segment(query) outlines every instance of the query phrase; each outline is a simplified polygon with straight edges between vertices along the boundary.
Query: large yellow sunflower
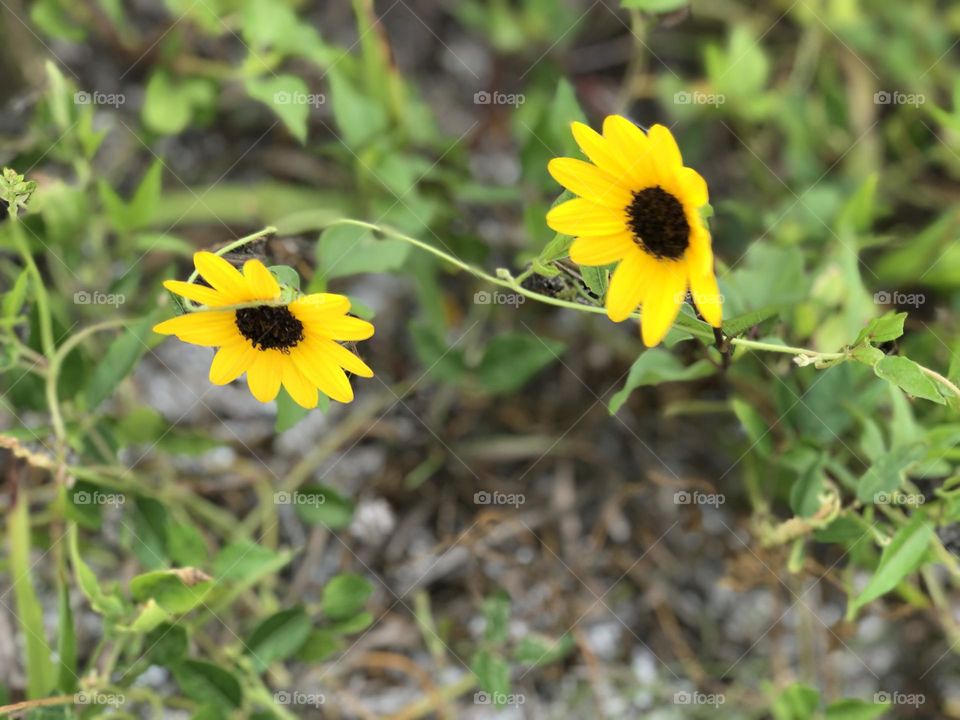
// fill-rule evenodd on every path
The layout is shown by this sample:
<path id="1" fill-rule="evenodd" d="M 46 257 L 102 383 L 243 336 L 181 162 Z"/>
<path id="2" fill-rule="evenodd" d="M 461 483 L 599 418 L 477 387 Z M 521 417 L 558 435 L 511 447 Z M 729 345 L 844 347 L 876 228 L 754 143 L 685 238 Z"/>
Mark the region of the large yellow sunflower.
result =
<path id="1" fill-rule="evenodd" d="M 205 307 L 160 323 L 153 328 L 156 333 L 176 336 L 184 342 L 218 348 L 209 370 L 209 379 L 213 384 L 226 385 L 246 372 L 249 389 L 257 400 L 267 403 L 276 397 L 282 384 L 294 401 L 306 408 L 316 407 L 318 400 L 318 389 L 333 399 L 345 403 L 353 400 L 353 391 L 345 370 L 363 377 L 373 377 L 373 372 L 359 357 L 336 341 L 362 341 L 374 335 L 372 323 L 347 315 L 351 304 L 346 296 L 324 293 L 305 295 L 289 301 L 283 301 L 281 288 L 272 273 L 258 260 L 247 260 L 242 273 L 221 257 L 209 252 L 198 252 L 193 256 L 197 271 L 210 286 L 172 280 L 164 282 L 166 289 Z"/>
<path id="2" fill-rule="evenodd" d="M 582 123 L 572 123 L 573 138 L 593 164 L 574 158 L 556 158 L 549 162 L 548 171 L 562 185 L 579 197 L 550 209 L 546 223 L 557 232 L 577 236 L 570 249 L 570 258 L 581 265 L 598 266 L 619 262 L 610 281 L 606 299 L 607 314 L 615 323 L 626 319 L 638 306 L 642 306 L 642 339 L 649 348 L 659 343 L 672 325 L 690 288 L 694 303 L 704 319 L 715 328 L 721 326 L 722 302 L 714 272 L 710 233 L 698 210 L 709 202 L 706 182 L 695 170 L 683 166 L 681 154 L 670 130 L 661 125 L 653 125 L 646 134 L 628 119 L 615 115 L 605 118 L 602 135 Z"/>

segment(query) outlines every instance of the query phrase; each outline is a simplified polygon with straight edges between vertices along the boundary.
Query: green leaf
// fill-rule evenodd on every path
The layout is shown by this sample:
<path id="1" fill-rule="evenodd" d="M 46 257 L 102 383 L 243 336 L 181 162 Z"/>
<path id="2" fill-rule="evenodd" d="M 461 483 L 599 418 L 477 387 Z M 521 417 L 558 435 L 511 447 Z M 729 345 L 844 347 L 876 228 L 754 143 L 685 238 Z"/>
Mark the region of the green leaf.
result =
<path id="1" fill-rule="evenodd" d="M 482 387 L 488 392 L 496 394 L 514 392 L 520 388 L 539 371 L 557 359 L 565 350 L 564 343 L 544 338 L 526 332 L 497 335 L 488 345 L 476 370 L 477 379 Z"/>
<path id="2" fill-rule="evenodd" d="M 162 135 L 171 135 L 180 133 L 190 121 L 192 116 L 192 107 L 190 99 L 175 82 L 167 71 L 162 69 L 154 72 L 147 83 L 142 111 L 142 119 L 147 128 Z"/>
<path id="3" fill-rule="evenodd" d="M 303 662 L 314 663 L 323 661 L 341 649 L 342 645 L 337 633 L 330 629 L 316 629 L 311 632 L 307 639 L 297 653 L 297 658 Z"/>
<path id="4" fill-rule="evenodd" d="M 222 707 L 224 705 L 235 708 L 242 704 L 242 687 L 236 677 L 230 672 L 210 663 L 193 660 L 185 660 L 172 667 L 174 675 L 184 694 L 199 703 Z"/>
<path id="5" fill-rule="evenodd" d="M 635 9 L 651 13 L 663 13 L 672 12 L 688 5 L 691 0 L 621 0 L 621 7 L 628 9 Z"/>
<path id="6" fill-rule="evenodd" d="M 218 581 L 231 581 L 252 577 L 256 577 L 271 567 L 282 557 L 268 548 L 247 539 L 243 539 L 227 545 L 219 553 L 213 561 L 212 566 L 213 572 Z"/>
<path id="7" fill-rule="evenodd" d="M 825 712 L 826 720 L 874 720 L 881 717 L 890 710 L 886 704 L 866 702 L 858 699 L 840 699 L 828 706 Z"/>
<path id="8" fill-rule="evenodd" d="M 206 563 L 208 552 L 207 547 L 202 535 L 196 526 L 186 523 L 173 523 L 168 526 L 168 544 L 170 557 L 178 566 L 198 566 Z"/>
<path id="9" fill-rule="evenodd" d="M 179 624 L 162 623 L 146 634 L 144 641 L 147 655 L 153 663 L 164 666 L 171 666 L 185 656 L 188 648 L 188 637 L 186 628 Z"/>
<path id="10" fill-rule="evenodd" d="M 866 503 L 874 503 L 878 501 L 877 496 L 884 493 L 890 493 L 899 487 L 903 481 L 906 473 L 910 466 L 923 459 L 926 454 L 926 444 L 921 442 L 914 442 L 897 446 L 880 456 L 865 472 L 858 483 L 857 496 L 860 501 Z"/>
<path id="11" fill-rule="evenodd" d="M 872 319 L 856 338 L 853 345 L 858 345 L 865 341 L 876 344 L 892 341 L 902 336 L 904 331 L 904 323 L 907 317 L 907 312 L 889 312 L 880 317 Z"/>
<path id="12" fill-rule="evenodd" d="M 946 403 L 933 380 L 922 372 L 919 365 L 908 358 L 901 356 L 886 356 L 875 364 L 874 371 L 877 376 L 898 386 L 910 395 L 930 400 L 940 404 Z"/>
<path id="13" fill-rule="evenodd" d="M 77 525 L 69 527 L 69 547 L 71 563 L 78 586 L 89 601 L 94 611 L 107 618 L 114 618 L 124 613 L 125 609 L 122 600 L 114 595 L 109 595 L 103 591 L 95 574 L 83 559 L 79 550 Z"/>
<path id="14" fill-rule="evenodd" d="M 18 276 L 11 289 L 3 294 L 2 305 L 0 305 L 0 310 L 3 318 L 10 319 L 17 317 L 26 301 L 28 286 L 29 288 L 29 271 L 24 269 Z"/>
<path id="15" fill-rule="evenodd" d="M 123 379 L 132 371 L 138 361 L 149 348 L 148 342 L 153 339 L 151 329 L 155 323 L 154 316 L 148 316 L 128 326 L 126 331 L 112 342 L 103 357 L 96 365 L 85 390 L 86 403 L 89 410 L 95 410 L 106 398 L 110 396 Z"/>
<path id="16" fill-rule="evenodd" d="M 699 379 L 713 374 L 717 370 L 708 360 L 699 360 L 686 367 L 668 351 L 660 348 L 653 348 L 643 352 L 632 365 L 624 387 L 612 396 L 609 405 L 610 414 L 615 414 L 623 405 L 635 389 L 642 386 L 659 384 L 663 382 L 684 381 Z"/>
<path id="17" fill-rule="evenodd" d="M 152 598 L 149 598 L 137 616 L 128 628 L 131 632 L 138 633 L 149 633 L 161 625 L 167 623 L 171 620 L 170 614 L 164 609 Z"/>
<path id="18" fill-rule="evenodd" d="M 823 489 L 824 483 L 823 460 L 819 459 L 810 466 L 792 486 L 790 494 L 790 502 L 791 508 L 796 515 L 803 517 L 812 516 L 818 509 L 820 504 L 819 495 Z"/>
<path id="19" fill-rule="evenodd" d="M 509 596 L 504 592 L 499 592 L 483 600 L 483 614 L 486 622 L 485 637 L 488 642 L 495 644 L 503 644 L 508 638 L 511 609 Z"/>
<path id="20" fill-rule="evenodd" d="M 283 387 L 277 397 L 277 413 L 274 430 L 278 433 L 284 432 L 294 427 L 312 411 L 301 406 L 292 399 Z M 329 407 L 329 398 L 320 392 L 318 404 L 319 412 L 325 412 Z"/>
<path id="21" fill-rule="evenodd" d="M 806 685 L 797 683 L 785 689 L 775 700 L 771 708 L 775 720 L 812 720 L 820 702 L 819 692 L 815 689 Z"/>
<path id="22" fill-rule="evenodd" d="M 869 229 L 875 214 L 875 200 L 878 177 L 877 173 L 873 172 L 865 179 L 857 190 L 846 202 L 837 219 L 837 234 L 843 233 L 845 229 L 861 233 Z"/>
<path id="23" fill-rule="evenodd" d="M 582 279 L 591 292 L 601 300 L 605 299 L 608 285 L 608 271 L 607 267 L 599 267 L 583 266 L 580 268 Z"/>
<path id="24" fill-rule="evenodd" d="M 130 582 L 131 594 L 135 601 L 144 602 L 152 598 L 164 610 L 172 614 L 183 614 L 189 612 L 202 602 L 213 586 L 210 578 L 193 567 L 173 570 L 159 570 L 135 576 Z"/>
<path id="25" fill-rule="evenodd" d="M 382 273 L 400 269 L 407 257 L 411 246 L 398 239 L 376 239 L 369 229 L 350 225 L 339 225 L 327 229 L 321 233 L 317 249 L 318 272 L 327 280 L 362 273 Z"/>
<path id="26" fill-rule="evenodd" d="M 131 512 L 131 523 L 124 526 L 125 531 L 129 534 L 134 553 L 146 568 L 153 569 L 163 567 L 167 559 L 167 526 L 169 521 L 166 507 L 155 499 L 137 496 Z"/>
<path id="27" fill-rule="evenodd" d="M 281 74 L 270 77 L 246 79 L 246 88 L 248 95 L 270 107 L 299 142 L 305 144 L 307 136 L 307 122 L 311 107 L 321 103 L 322 95 L 309 94 L 307 85 L 303 79 L 297 76 L 288 74 Z"/>
<path id="28" fill-rule="evenodd" d="M 310 619 L 301 607 L 297 607 L 278 612 L 262 621 L 253 632 L 245 643 L 247 652 L 253 657 L 255 667 L 261 673 L 275 662 L 282 661 L 296 653 L 305 642 L 311 630 Z"/>
<path id="29" fill-rule="evenodd" d="M 356 151 L 386 131 L 388 124 L 388 119 L 382 106 L 379 102 L 366 96 L 353 85 L 348 77 L 338 68 L 331 67 L 327 71 L 331 92 L 331 108 L 343 141 L 352 150 Z"/>
<path id="30" fill-rule="evenodd" d="M 293 503 L 297 514 L 304 522 L 316 525 L 322 525 L 335 529 L 340 529 L 348 526 L 352 520 L 354 508 L 353 502 L 338 493 L 332 488 L 317 484 L 310 484 L 302 487 L 293 493 L 280 492 L 275 494 L 275 502 L 286 504 Z"/>
<path id="31" fill-rule="evenodd" d="M 511 686 L 510 681 L 510 667 L 502 657 L 487 650 L 480 650 L 474 656 L 471 663 L 471 669 L 477 677 L 477 681 L 481 690 L 492 696 L 488 701 L 492 700 L 492 704 L 499 706 L 503 705 L 506 698 L 510 693 Z"/>
<path id="32" fill-rule="evenodd" d="M 344 620 L 352 617 L 362 610 L 364 604 L 373 592 L 373 586 L 363 577 L 352 574 L 341 574 L 331 579 L 322 590 L 321 606 L 325 615 L 332 620 Z"/>
<path id="33" fill-rule="evenodd" d="M 730 337 L 736 336 L 777 315 L 788 306 L 781 304 L 774 304 L 752 311 L 745 313 L 733 318 L 726 320 L 722 323 L 722 327 L 724 334 Z"/>
<path id="34" fill-rule="evenodd" d="M 565 634 L 556 640 L 536 633 L 531 633 L 521 638 L 514 653 L 514 659 L 518 662 L 537 667 L 547 665 L 562 659 L 572 652 L 576 645 L 574 638 L 569 634 Z"/>
<path id="35" fill-rule="evenodd" d="M 864 589 L 851 604 L 851 613 L 855 613 L 860 608 L 895 588 L 906 576 L 915 571 L 922 561 L 934 536 L 931 525 L 924 515 L 916 514 L 907 525 L 898 530 L 891 541 L 883 550 L 877 569 Z"/>

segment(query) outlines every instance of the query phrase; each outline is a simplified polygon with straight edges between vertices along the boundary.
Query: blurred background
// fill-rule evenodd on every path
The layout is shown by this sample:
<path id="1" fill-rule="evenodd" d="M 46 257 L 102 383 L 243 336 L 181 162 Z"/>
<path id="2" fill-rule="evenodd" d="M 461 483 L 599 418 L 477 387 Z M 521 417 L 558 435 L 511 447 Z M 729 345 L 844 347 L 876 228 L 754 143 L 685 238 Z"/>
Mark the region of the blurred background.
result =
<path id="1" fill-rule="evenodd" d="M 543 217 L 561 190 L 545 172 L 550 157 L 578 155 L 568 124 L 622 112 L 642 126 L 665 123 L 710 187 L 715 248 L 728 317 L 758 312 L 742 330 L 828 351 L 851 342 L 868 319 L 890 308 L 909 312 L 902 348 L 946 373 L 958 338 L 960 126 L 960 6 L 947 2 L 663 0 L 355 0 L 351 3 L 268 0 L 4 0 L 0 14 L 0 162 L 40 184 L 22 224 L 48 290 L 57 342 L 105 318 L 129 318 L 123 335 L 97 334 L 68 352 L 58 384 L 69 434 L 72 493 L 62 506 L 48 466 L 36 457 L 23 472 L 11 451 L 0 457 L 5 507 L 30 477 L 34 546 L 30 572 L 52 646 L 59 636 L 57 570 L 62 554 L 80 554 L 107 596 L 126 597 L 131 577 L 166 568 L 198 567 L 229 587 L 186 618 L 127 635 L 88 586 L 66 592 L 75 630 L 76 684 L 96 675 L 125 701 L 34 712 L 30 717 L 125 717 L 526 718 L 866 718 L 884 715 L 888 717 L 960 717 L 952 607 L 900 594 L 848 617 L 846 596 L 879 549 L 836 532 L 799 546 L 771 539 L 776 523 L 816 511 L 821 483 L 863 473 L 875 443 L 949 423 L 944 409 L 907 404 L 863 367 L 797 368 L 786 355 L 743 355 L 725 372 L 696 340 L 644 355 L 636 325 L 551 307 L 497 290 L 399 241 L 357 228 L 323 229 L 342 216 L 396 228 L 490 272 L 505 266 L 537 292 L 589 303 L 606 285 L 546 251 L 554 238 Z M 287 399 L 261 406 L 240 382 L 221 389 L 206 380 L 211 352 L 148 332 L 175 310 L 160 281 L 189 276 L 193 251 L 214 248 L 268 225 L 279 232 L 245 251 L 296 270 L 302 290 L 344 292 L 378 331 L 357 350 L 378 376 L 354 381 L 356 401 L 303 414 Z M 43 375 L 12 352 L 0 356 L 0 430 L 43 459 L 51 446 Z M 22 636 L 13 605 L 15 571 L 0 563 L 0 705 L 22 699 L 27 685 Z M 22 262 L 6 234 L 0 242 L 0 286 L 21 342 L 39 352 L 36 304 L 15 295 Z M 915 482 L 952 476 L 954 426 L 937 459 Z M 59 513 L 79 529 L 66 545 Z M 815 456 L 820 476 L 804 474 Z"/>

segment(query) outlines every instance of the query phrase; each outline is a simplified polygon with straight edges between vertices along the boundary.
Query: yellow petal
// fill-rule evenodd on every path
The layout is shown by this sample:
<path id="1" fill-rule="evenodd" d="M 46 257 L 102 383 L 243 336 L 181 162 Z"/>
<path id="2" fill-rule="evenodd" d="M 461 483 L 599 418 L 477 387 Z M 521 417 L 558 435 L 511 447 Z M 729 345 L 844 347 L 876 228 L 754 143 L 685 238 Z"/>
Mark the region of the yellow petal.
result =
<path id="1" fill-rule="evenodd" d="M 362 377 L 374 377 L 374 372 L 358 356 L 346 348 L 332 341 L 323 341 L 322 344 L 323 351 L 327 353 L 333 361 L 349 372 Z"/>
<path id="2" fill-rule="evenodd" d="M 617 149 L 606 139 L 587 125 L 575 121 L 571 126 L 575 140 L 580 148 L 595 165 L 614 177 L 623 178 L 628 176 L 628 166 L 621 157 Z"/>
<path id="3" fill-rule="evenodd" d="M 214 253 L 206 252 L 199 252 L 194 255 L 194 264 L 200 274 L 209 284 L 229 298 L 231 303 L 245 302 L 254 298 L 243 275 L 227 261 Z"/>
<path id="4" fill-rule="evenodd" d="M 343 370 L 325 353 L 312 350 L 308 347 L 299 346 L 291 351 L 291 356 L 297 367 L 310 382 L 335 401 L 347 403 L 353 400 L 353 391 L 348 379 Z"/>
<path id="5" fill-rule="evenodd" d="M 571 235 L 590 236 L 603 236 L 626 231 L 626 217 L 624 212 L 618 212 L 583 199 L 574 199 L 553 207 L 547 214 L 546 219 L 548 226 L 557 232 Z"/>
<path id="6" fill-rule="evenodd" d="M 575 262 L 581 265 L 593 266 L 604 265 L 618 261 L 637 249 L 630 232 L 622 232 L 613 235 L 593 237 L 580 237 L 575 239 L 570 248 L 570 258 Z"/>
<path id="7" fill-rule="evenodd" d="M 682 167 L 682 156 L 675 140 L 669 129 L 662 125 L 656 124 L 649 129 L 648 136 L 652 149 L 654 161 L 662 180 L 666 179 L 675 174 L 678 169 Z"/>
<path id="8" fill-rule="evenodd" d="M 696 208 L 703 206 L 708 202 L 708 189 L 707 184 L 703 177 L 697 172 L 691 168 L 681 167 L 676 174 L 683 202 L 691 205 Z"/>
<path id="9" fill-rule="evenodd" d="M 214 307 L 233 304 L 230 301 L 213 288 L 198 284 L 174 280 L 168 280 L 163 283 L 164 287 L 171 292 L 203 305 Z"/>
<path id="10" fill-rule="evenodd" d="M 201 311 L 190 313 L 167 320 L 158 324 L 153 328 L 154 332 L 167 335 L 175 335 L 182 341 L 203 346 L 218 346 L 226 344 L 237 338 L 239 334 L 234 319 L 236 314 L 232 311 Z"/>
<path id="11" fill-rule="evenodd" d="M 351 306 L 348 297 L 339 294 L 325 293 L 314 293 L 297 298 L 288 306 L 291 312 L 303 322 L 314 322 L 329 319 L 331 315 L 342 315 L 349 311 Z"/>
<path id="12" fill-rule="evenodd" d="M 611 279 L 606 298 L 606 310 L 609 318 L 615 322 L 620 322 L 628 317 L 643 300 L 652 275 L 659 271 L 662 264 L 642 251 L 635 248 L 616 268 Z"/>
<path id="13" fill-rule="evenodd" d="M 644 300 L 641 322 L 643 343 L 649 348 L 659 344 L 670 328 L 675 320 L 685 296 L 687 277 L 686 263 L 682 261 L 663 261 L 658 264 L 657 272 L 652 275 Z"/>
<path id="14" fill-rule="evenodd" d="M 688 221 L 691 227 L 690 243 L 685 254 L 686 261 L 692 265 L 691 273 L 705 274 L 714 272 L 714 260 L 710 233 L 704 226 L 702 220 L 695 218 L 691 219 L 688 214 Z"/>
<path id="15" fill-rule="evenodd" d="M 555 158 L 548 163 L 548 170 L 555 180 L 573 193 L 600 205 L 621 210 L 628 206 L 632 200 L 632 194 L 615 178 L 592 164 L 572 158 Z"/>
<path id="16" fill-rule="evenodd" d="M 279 297 L 281 291 L 278 283 L 270 271 L 258 260 L 252 259 L 245 262 L 243 272 L 244 277 L 250 290 L 256 299 L 272 300 Z"/>
<path id="17" fill-rule="evenodd" d="M 283 363 L 282 372 L 282 383 L 290 396 L 299 406 L 309 409 L 316 407 L 318 400 L 318 390 L 297 368 L 294 362 L 289 358 Z"/>
<path id="18" fill-rule="evenodd" d="M 257 351 L 253 364 L 247 369 L 247 382 L 252 395 L 259 401 L 265 403 L 274 400 L 279 391 L 282 375 L 282 364 L 290 360 L 277 350 Z"/>
<path id="19" fill-rule="evenodd" d="M 317 324 L 312 324 L 307 328 L 311 334 L 335 340 L 354 341 L 366 340 L 374 334 L 374 326 L 369 322 L 350 316 L 335 316 Z"/>
<path id="20" fill-rule="evenodd" d="M 636 191 L 656 184 L 656 174 L 651 145 L 648 138 L 639 127 L 623 116 L 611 115 L 604 120 L 603 135 L 614 149 L 619 151 L 619 159 L 628 175 L 631 189 Z"/>
<path id="21" fill-rule="evenodd" d="M 705 274 L 693 272 L 693 268 L 689 265 L 688 270 L 689 275 L 688 279 L 694 303 L 705 320 L 714 327 L 721 328 L 722 318 L 722 309 L 723 297 L 720 293 L 715 275 L 711 272 Z"/>
<path id="22" fill-rule="evenodd" d="M 209 371 L 210 382 L 216 385 L 225 385 L 235 380 L 251 366 L 256 357 L 257 350 L 246 340 L 239 340 L 223 346 L 218 350 L 214 358 Z"/>

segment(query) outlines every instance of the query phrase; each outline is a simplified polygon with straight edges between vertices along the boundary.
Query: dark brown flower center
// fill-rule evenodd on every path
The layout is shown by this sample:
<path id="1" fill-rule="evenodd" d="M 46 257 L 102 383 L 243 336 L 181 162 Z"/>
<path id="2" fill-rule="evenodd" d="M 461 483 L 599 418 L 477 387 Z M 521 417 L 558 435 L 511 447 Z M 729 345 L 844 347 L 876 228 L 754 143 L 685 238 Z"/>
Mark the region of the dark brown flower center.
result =
<path id="1" fill-rule="evenodd" d="M 655 186 L 633 193 L 633 200 L 627 208 L 628 224 L 632 232 L 635 243 L 651 255 L 659 259 L 676 259 L 682 256 L 689 243 L 690 228 L 682 204 L 676 197 L 659 186 Z"/>
<path id="2" fill-rule="evenodd" d="M 254 307 L 237 309 L 235 323 L 241 334 L 248 339 L 259 350 L 276 349 L 286 353 L 304 339 L 303 324 L 290 311 L 286 306 L 277 306 L 262 305 Z"/>

